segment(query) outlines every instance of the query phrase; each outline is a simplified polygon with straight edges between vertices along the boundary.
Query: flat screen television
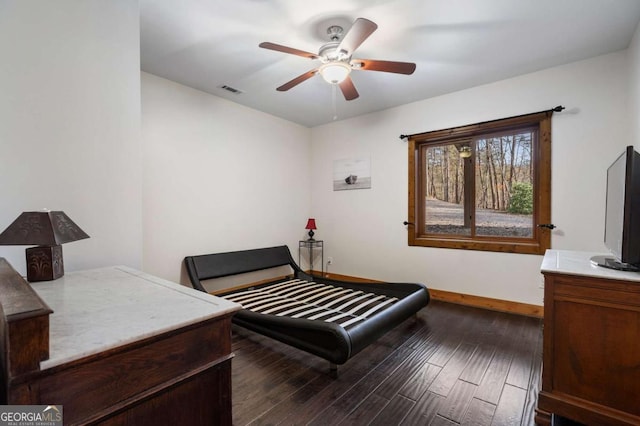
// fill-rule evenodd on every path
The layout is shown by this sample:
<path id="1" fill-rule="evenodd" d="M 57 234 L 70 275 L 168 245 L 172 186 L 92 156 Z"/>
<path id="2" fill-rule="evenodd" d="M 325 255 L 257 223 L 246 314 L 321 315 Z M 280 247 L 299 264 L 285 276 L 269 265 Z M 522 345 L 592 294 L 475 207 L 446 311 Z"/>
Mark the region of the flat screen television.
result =
<path id="1" fill-rule="evenodd" d="M 623 270 L 640 271 L 640 154 L 634 150 L 633 146 L 628 146 L 625 151 L 611 164 L 607 170 L 605 225 L 604 244 L 613 256 L 596 256 L 591 261 L 597 265 L 609 268 Z"/>

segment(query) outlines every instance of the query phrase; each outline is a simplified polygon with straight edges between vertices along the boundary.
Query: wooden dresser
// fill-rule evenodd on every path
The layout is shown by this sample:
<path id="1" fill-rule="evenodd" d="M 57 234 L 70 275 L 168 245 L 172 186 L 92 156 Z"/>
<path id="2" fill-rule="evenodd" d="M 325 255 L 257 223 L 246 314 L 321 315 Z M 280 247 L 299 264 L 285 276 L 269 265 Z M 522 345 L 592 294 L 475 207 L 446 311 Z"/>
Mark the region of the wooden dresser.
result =
<path id="1" fill-rule="evenodd" d="M 23 280 L 4 259 L 0 258 L 0 327 L 2 351 L 2 387 L 0 404 L 33 405 L 63 405 L 63 424 L 172 425 L 231 425 L 231 317 L 240 305 L 125 267 L 114 267 L 69 273 L 57 280 L 30 284 Z"/>
<path id="2" fill-rule="evenodd" d="M 599 253 L 547 250 L 541 268 L 545 280 L 544 303 L 544 335 L 542 389 L 539 394 L 536 424 L 549 425 L 552 413 L 589 425 L 640 425 L 640 273 L 622 272 L 591 265 L 590 258 Z"/>

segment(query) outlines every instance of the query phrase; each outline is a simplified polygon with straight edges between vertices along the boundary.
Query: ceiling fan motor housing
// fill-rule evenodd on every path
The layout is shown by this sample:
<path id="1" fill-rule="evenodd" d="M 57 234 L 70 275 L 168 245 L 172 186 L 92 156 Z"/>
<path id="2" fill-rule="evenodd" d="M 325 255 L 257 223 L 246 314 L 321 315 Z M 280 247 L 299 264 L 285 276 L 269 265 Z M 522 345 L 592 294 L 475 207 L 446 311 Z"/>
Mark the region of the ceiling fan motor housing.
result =
<path id="1" fill-rule="evenodd" d="M 320 47 L 318 55 L 320 59 L 323 63 L 338 61 L 346 62 L 350 59 L 350 55 L 343 50 L 338 51 L 338 47 L 340 43 L 338 41 L 332 42 L 327 43 Z"/>

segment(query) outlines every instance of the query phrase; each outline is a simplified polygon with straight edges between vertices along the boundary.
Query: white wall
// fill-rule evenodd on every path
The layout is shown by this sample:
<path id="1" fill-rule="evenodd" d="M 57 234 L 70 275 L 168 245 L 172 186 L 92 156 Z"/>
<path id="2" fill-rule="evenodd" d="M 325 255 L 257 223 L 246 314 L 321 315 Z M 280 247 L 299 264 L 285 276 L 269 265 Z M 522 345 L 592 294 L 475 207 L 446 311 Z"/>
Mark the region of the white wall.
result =
<path id="1" fill-rule="evenodd" d="M 325 241 L 325 256 L 334 257 L 333 272 L 386 280 L 425 282 L 431 288 L 487 297 L 542 305 L 541 277 L 539 271 L 541 256 L 417 247 L 407 247 L 407 231 L 402 223 L 407 217 L 407 143 L 397 138 L 401 134 L 412 134 L 544 110 L 561 104 L 573 111 L 555 114 L 552 121 L 552 219 L 559 228 L 553 232 L 552 248 L 602 251 L 606 168 L 630 141 L 627 108 L 627 52 L 620 52 L 588 60 L 546 70 L 352 119 L 312 128 L 312 213 L 316 218 L 320 235 Z M 332 160 L 370 155 L 372 171 L 372 189 L 334 192 L 332 188 Z M 366 101 L 365 93 L 358 101 Z"/>
<path id="2" fill-rule="evenodd" d="M 53 1 L 0 1 L 0 202 L 0 232 L 23 211 L 45 208 L 64 211 L 92 238 L 64 245 L 65 271 L 120 263 L 140 268 L 142 257 L 140 123 L 139 24 L 138 2 L 133 0 L 96 1 L 59 0 Z M 0 247 L 0 256 L 5 257 L 21 272 L 25 272 L 24 247 Z"/>
<path id="3" fill-rule="evenodd" d="M 304 227 L 309 216 L 311 178 L 310 161 L 310 129 L 146 73 L 142 73 L 143 190 L 144 238 L 144 271 L 188 285 L 188 280 L 180 270 L 184 256 L 288 244 L 295 258 L 297 254 L 297 241 L 304 236 Z"/>

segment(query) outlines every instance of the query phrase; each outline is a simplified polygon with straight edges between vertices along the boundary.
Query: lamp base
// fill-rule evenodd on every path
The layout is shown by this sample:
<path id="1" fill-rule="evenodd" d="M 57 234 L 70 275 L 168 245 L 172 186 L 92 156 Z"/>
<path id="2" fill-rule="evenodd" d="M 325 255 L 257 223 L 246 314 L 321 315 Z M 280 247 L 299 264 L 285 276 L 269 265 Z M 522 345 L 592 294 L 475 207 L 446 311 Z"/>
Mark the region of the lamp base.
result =
<path id="1" fill-rule="evenodd" d="M 29 282 L 48 281 L 58 279 L 64 275 L 64 268 L 62 250 L 62 245 L 57 245 L 53 246 L 40 246 L 28 248 L 26 250 L 27 279 Z"/>
<path id="2" fill-rule="evenodd" d="M 314 241 L 313 235 L 314 237 L 314 232 L 311 228 L 311 230 L 309 230 L 308 234 L 309 236 L 308 241 Z"/>

